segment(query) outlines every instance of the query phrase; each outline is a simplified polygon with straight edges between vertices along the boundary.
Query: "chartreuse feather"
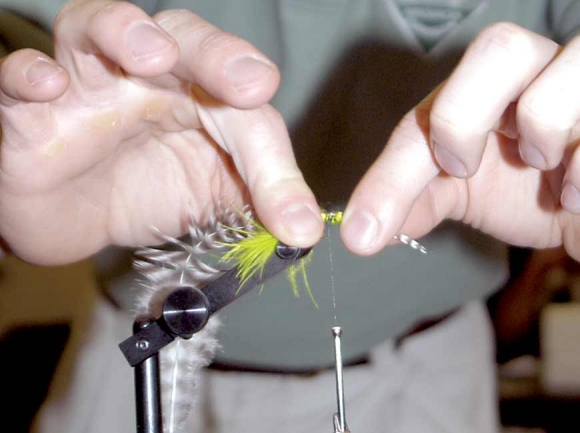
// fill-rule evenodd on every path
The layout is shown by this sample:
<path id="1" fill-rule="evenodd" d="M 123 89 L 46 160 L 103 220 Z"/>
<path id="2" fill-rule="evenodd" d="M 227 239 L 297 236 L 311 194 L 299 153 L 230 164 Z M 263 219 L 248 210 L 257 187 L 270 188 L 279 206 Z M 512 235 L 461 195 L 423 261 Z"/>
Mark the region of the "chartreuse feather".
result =
<path id="1" fill-rule="evenodd" d="M 245 237 L 241 240 L 233 243 L 224 243 L 223 245 L 230 249 L 220 258 L 220 262 L 235 263 L 238 269 L 236 276 L 240 279 L 240 289 L 256 274 L 262 275 L 265 266 L 271 256 L 275 253 L 278 240 L 257 221 L 250 219 L 248 222 L 252 230 L 225 227 Z"/>
<path id="2" fill-rule="evenodd" d="M 256 274 L 261 276 L 267 262 L 275 252 L 278 240 L 256 220 L 250 219 L 248 223 L 249 229 L 242 229 L 230 227 L 226 228 L 244 236 L 244 239 L 234 243 L 223 243 L 229 250 L 221 257 L 220 262 L 235 263 L 238 268 L 237 276 L 240 280 L 240 289 Z M 311 260 L 311 255 L 288 267 L 287 271 L 288 279 L 294 294 L 298 297 L 299 293 L 298 275 L 301 275 L 306 290 L 314 305 L 319 308 L 308 281 L 306 269 Z M 324 222 L 332 224 L 339 224 L 342 220 L 342 212 L 327 212 L 323 211 L 321 215 Z"/>

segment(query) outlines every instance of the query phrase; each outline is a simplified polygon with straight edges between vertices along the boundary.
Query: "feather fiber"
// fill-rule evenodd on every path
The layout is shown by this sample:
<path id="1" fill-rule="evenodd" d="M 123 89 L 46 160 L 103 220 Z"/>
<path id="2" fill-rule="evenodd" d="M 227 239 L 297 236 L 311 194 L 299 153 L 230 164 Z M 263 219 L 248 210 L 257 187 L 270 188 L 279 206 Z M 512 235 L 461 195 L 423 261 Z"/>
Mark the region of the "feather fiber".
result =
<path id="1" fill-rule="evenodd" d="M 134 266 L 142 276 L 138 289 L 135 315 L 149 314 L 155 317 L 160 317 L 163 303 L 169 294 L 179 287 L 185 285 L 201 289 L 224 273 L 227 269 L 226 264 L 216 259 L 215 255 L 223 254 L 226 245 L 234 244 L 247 237 L 252 232 L 251 213 L 248 209 L 240 210 L 224 209 L 202 226 L 192 219 L 189 224 L 188 235 L 182 239 L 172 238 L 158 231 L 162 246 L 142 248 L 135 253 Z M 201 369 L 210 363 L 218 346 L 216 335 L 219 325 L 219 318 L 211 317 L 204 329 L 188 340 L 178 339 L 160 351 L 161 393 L 164 433 L 180 433 L 195 401 L 195 391 Z"/>

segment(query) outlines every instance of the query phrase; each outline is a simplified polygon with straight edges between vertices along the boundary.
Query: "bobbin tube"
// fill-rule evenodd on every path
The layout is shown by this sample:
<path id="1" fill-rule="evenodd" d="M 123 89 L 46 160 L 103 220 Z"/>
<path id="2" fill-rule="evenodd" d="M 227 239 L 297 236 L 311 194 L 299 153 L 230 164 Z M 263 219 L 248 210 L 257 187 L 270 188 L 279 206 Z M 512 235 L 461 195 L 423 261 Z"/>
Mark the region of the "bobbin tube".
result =
<path id="1" fill-rule="evenodd" d="M 332 333 L 334 337 L 335 370 L 336 376 L 336 383 L 337 405 L 338 411 L 334 418 L 335 431 L 342 432 L 348 431 L 345 414 L 344 388 L 343 379 L 343 366 L 342 359 L 341 342 L 340 338 L 342 334 L 342 329 L 338 326 L 332 327 Z"/>

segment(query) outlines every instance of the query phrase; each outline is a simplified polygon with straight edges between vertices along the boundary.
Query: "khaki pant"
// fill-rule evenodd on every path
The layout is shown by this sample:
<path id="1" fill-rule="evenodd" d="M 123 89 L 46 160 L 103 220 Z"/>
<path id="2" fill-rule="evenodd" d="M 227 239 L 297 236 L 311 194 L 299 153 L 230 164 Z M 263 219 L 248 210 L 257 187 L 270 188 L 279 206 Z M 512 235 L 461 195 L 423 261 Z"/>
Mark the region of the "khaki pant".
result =
<path id="1" fill-rule="evenodd" d="M 397 350 L 390 341 L 372 350 L 371 363 L 345 369 L 346 418 L 352 432 L 421 433 L 495 433 L 499 430 L 496 403 L 495 368 L 490 324 L 483 305 L 475 302 L 464 307 L 449 319 L 424 332 L 408 337 Z M 308 377 L 302 376 L 206 371 L 198 387 L 196 407 L 187 422 L 186 432 L 221 433 L 242 432 L 263 433 L 333 432 L 332 415 L 336 410 L 334 373 L 330 371 Z M 36 431 L 47 433 L 125 433 L 135 431 L 134 417 L 133 374 L 116 345 L 126 337 L 132 321 L 103 302 L 96 311 L 91 329 L 86 333 L 89 337 L 68 352 L 46 403 L 37 420 Z"/>

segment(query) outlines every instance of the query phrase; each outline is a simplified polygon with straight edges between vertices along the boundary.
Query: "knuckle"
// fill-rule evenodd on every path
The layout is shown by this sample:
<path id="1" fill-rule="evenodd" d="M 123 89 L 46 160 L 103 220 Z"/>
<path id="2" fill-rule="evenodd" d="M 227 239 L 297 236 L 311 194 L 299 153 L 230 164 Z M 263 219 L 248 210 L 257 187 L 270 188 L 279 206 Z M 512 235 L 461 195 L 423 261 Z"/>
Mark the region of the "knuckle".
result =
<path id="1" fill-rule="evenodd" d="M 79 21 L 85 23 L 87 28 L 82 30 L 96 29 L 102 31 L 102 28 L 109 25 L 112 21 L 128 24 L 137 17 L 141 17 L 145 14 L 141 9 L 132 3 L 120 1 L 118 2 L 109 2 L 102 4 L 98 1 L 93 1 L 75 2 L 73 1 L 63 7 L 57 15 L 54 21 L 54 34 L 56 39 L 61 39 L 70 33 L 70 29 L 77 29 Z"/>
<path id="2" fill-rule="evenodd" d="M 527 36 L 523 28 L 515 24 L 507 22 L 495 23 L 487 27 L 479 34 L 471 45 L 470 49 L 481 51 L 485 51 L 501 49 L 510 52 L 520 52 L 525 44 L 529 44 Z"/>
<path id="3" fill-rule="evenodd" d="M 464 110 L 457 110 L 452 107 L 442 107 L 436 103 L 430 114 L 430 127 L 432 134 L 445 139 L 443 140 L 455 139 L 461 142 L 473 133 L 478 131 L 477 125 L 474 125 L 474 117 Z"/>
<path id="4" fill-rule="evenodd" d="M 167 9 L 153 15 L 153 20 L 164 30 L 170 34 L 175 34 L 177 30 L 185 28 L 191 29 L 196 27 L 201 19 L 191 12 L 185 9 Z"/>
<path id="5" fill-rule="evenodd" d="M 232 46 L 236 46 L 235 49 L 240 48 L 236 45 L 241 43 L 241 39 L 214 26 L 188 10 L 180 9 L 173 9 L 160 12 L 154 16 L 154 19 L 160 27 L 170 34 L 178 41 L 187 39 L 195 42 L 200 53 L 213 53 L 227 49 Z"/>
<path id="6" fill-rule="evenodd" d="M 267 104 L 263 106 L 262 106 L 260 110 L 261 110 L 267 120 L 272 124 L 285 124 L 284 118 L 283 117 L 278 110 L 275 109 L 272 105 L 268 104 Z"/>
<path id="7" fill-rule="evenodd" d="M 395 134 L 402 139 L 410 141 L 415 141 L 417 136 L 417 125 L 422 131 L 427 130 L 426 120 L 422 120 L 426 114 L 428 119 L 428 113 L 422 113 L 423 115 L 411 111 L 404 116 L 399 122 L 392 133 Z"/>
<path id="8" fill-rule="evenodd" d="M 190 11 L 185 9 L 168 9 L 159 12 L 154 15 L 153 14 L 153 18 L 164 30 L 169 31 L 184 24 L 188 26 L 195 25 L 195 22 L 200 20 L 197 16 Z"/>
<path id="9" fill-rule="evenodd" d="M 396 152 L 405 149 L 409 146 L 416 146 L 417 144 L 429 147 L 428 136 L 429 138 L 428 113 L 426 115 L 426 120 L 414 110 L 405 115 L 399 122 L 394 129 L 391 135 L 391 139 L 388 141 L 387 148 L 389 148 L 389 152 Z"/>
<path id="10" fill-rule="evenodd" d="M 519 122 L 523 122 L 528 123 L 537 124 L 544 119 L 544 114 L 542 108 L 542 104 L 538 100 L 537 96 L 526 93 L 520 97 L 517 107 L 517 118 Z"/>
<path id="11" fill-rule="evenodd" d="M 62 22 L 67 20 L 69 16 L 74 11 L 80 7 L 78 2 L 71 1 L 64 4 L 62 8 L 57 13 L 53 21 L 53 26 L 55 30 L 62 24 Z"/>
<path id="12" fill-rule="evenodd" d="M 211 53 L 229 50 L 232 46 L 237 45 L 238 39 L 232 35 L 216 28 L 212 26 L 207 26 L 202 32 L 198 47 L 201 53 Z"/>
<path id="13" fill-rule="evenodd" d="M 99 25 L 111 22 L 112 20 L 128 24 L 136 17 L 140 17 L 143 13 L 139 7 L 127 2 L 114 2 L 97 9 L 92 17 L 91 17 L 89 25 Z"/>
<path id="14" fill-rule="evenodd" d="M 540 95 L 525 93 L 519 100 L 517 108 L 517 119 L 520 129 L 524 130 L 531 130 L 541 132 L 553 131 L 554 133 L 567 131 L 570 127 L 568 116 L 562 114 L 560 110 L 554 109 L 554 104 L 550 104 Z"/>
<path id="15" fill-rule="evenodd" d="M 245 110 L 239 110 L 238 112 L 243 116 L 244 122 L 250 134 L 258 137 L 270 135 L 272 131 L 278 131 L 285 128 L 284 120 L 281 114 L 274 108 L 270 105 L 265 105 L 257 109 Z"/>
<path id="16" fill-rule="evenodd" d="M 74 2 L 69 2 L 62 7 L 57 14 L 54 19 L 53 24 L 53 34 L 58 41 L 62 35 L 67 25 L 68 20 L 79 7 L 80 9 L 80 5 Z"/>

